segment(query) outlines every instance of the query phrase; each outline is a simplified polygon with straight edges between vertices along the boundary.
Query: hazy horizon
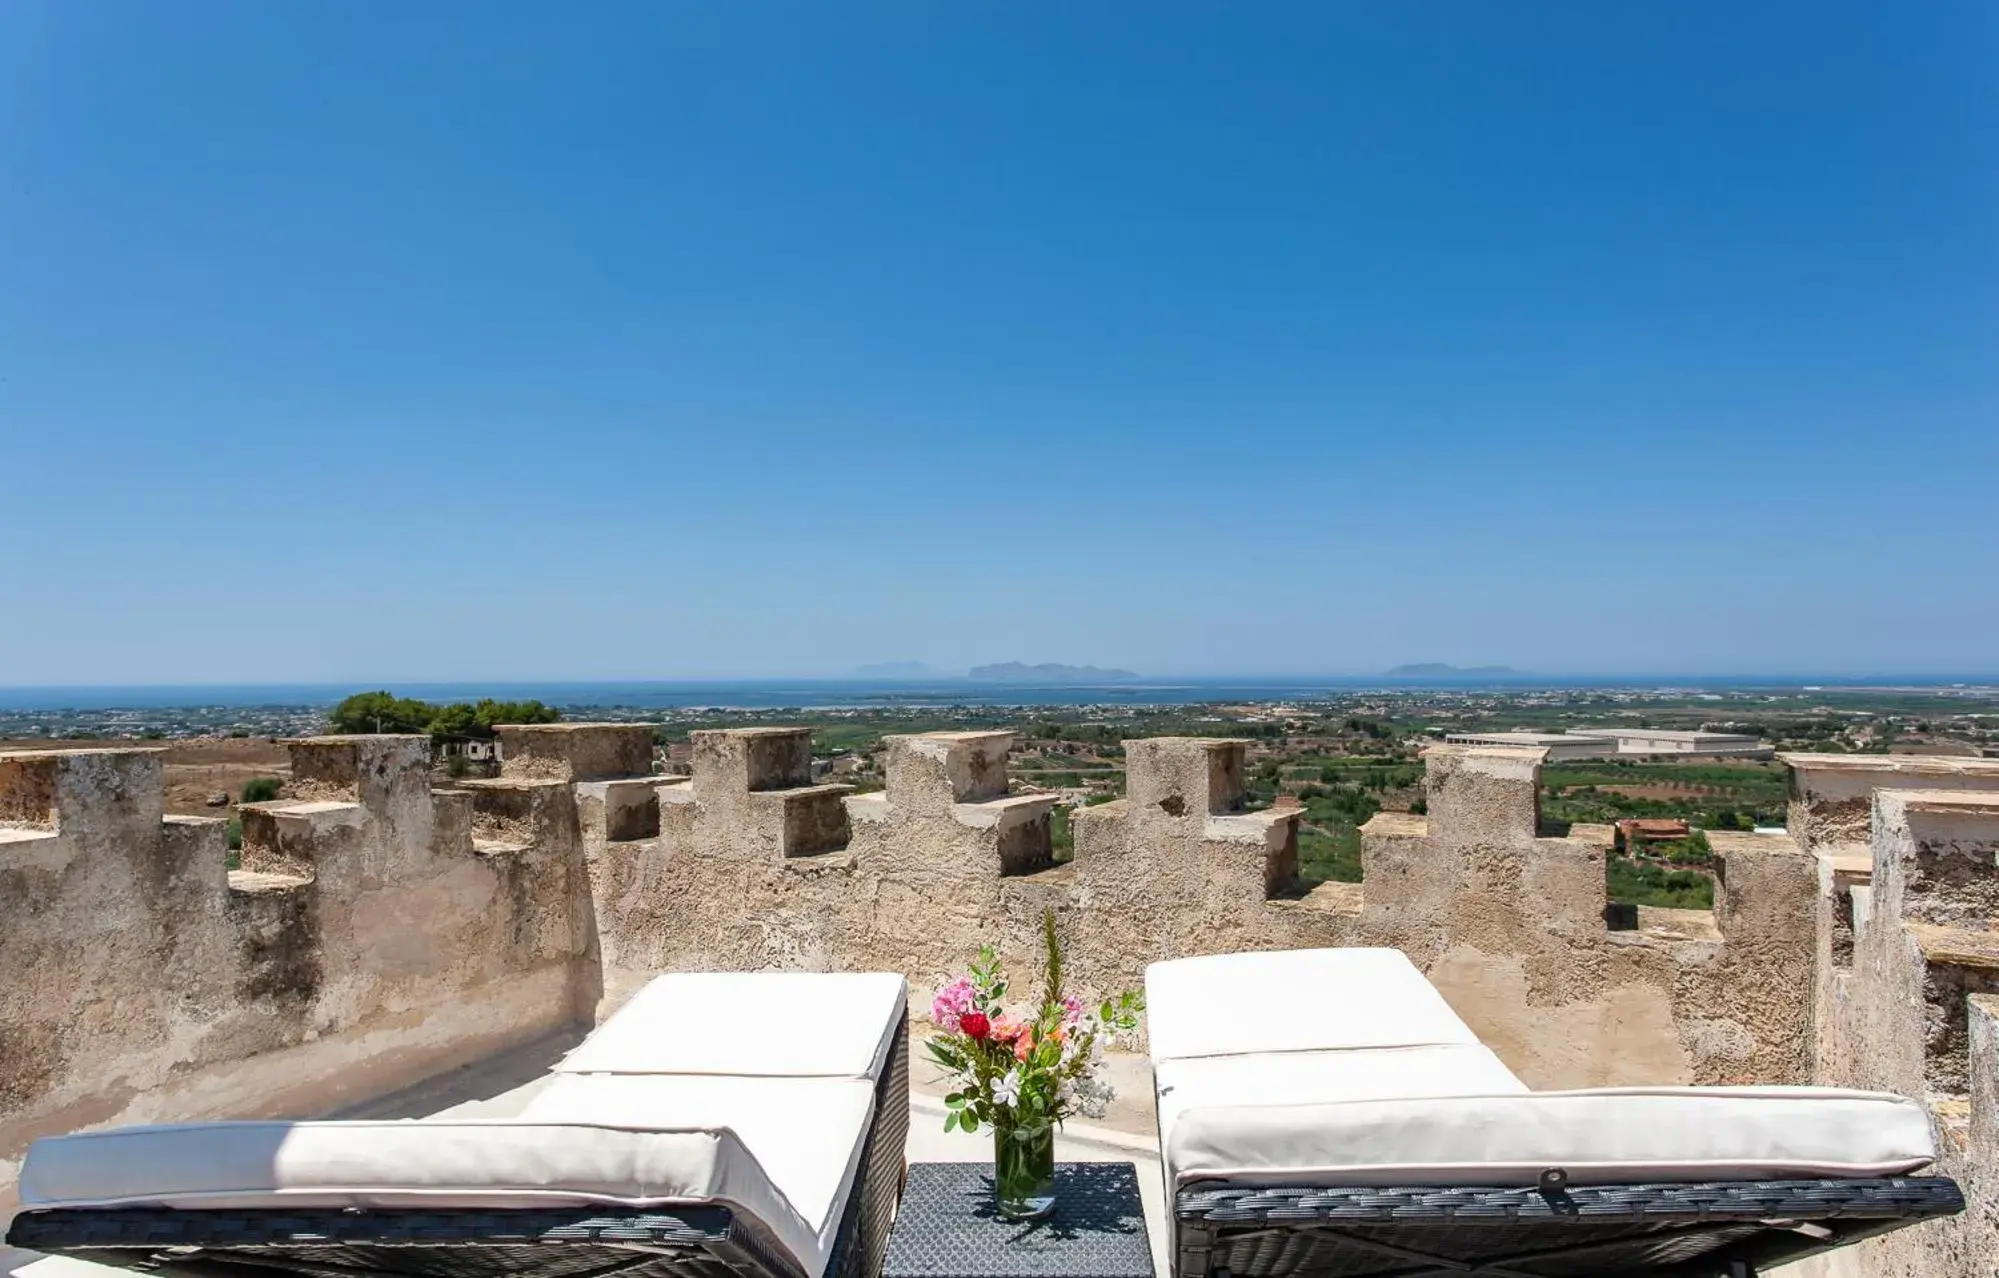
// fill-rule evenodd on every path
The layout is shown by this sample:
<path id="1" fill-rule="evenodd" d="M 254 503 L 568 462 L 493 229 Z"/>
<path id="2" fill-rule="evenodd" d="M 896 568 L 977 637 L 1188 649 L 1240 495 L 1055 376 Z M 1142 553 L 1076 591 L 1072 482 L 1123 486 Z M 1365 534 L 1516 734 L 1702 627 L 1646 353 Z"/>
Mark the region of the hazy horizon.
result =
<path id="1" fill-rule="evenodd" d="M 0 694 L 23 691 L 146 689 L 306 689 L 397 690 L 417 687 L 517 689 L 536 687 L 601 688 L 632 687 L 762 686 L 785 684 L 875 686 L 966 684 L 999 690 L 1014 686 L 1041 688 L 1137 688 L 1178 684 L 1230 685 L 1331 683 L 1401 685 L 1489 683 L 1494 685 L 1557 686 L 1577 684 L 1650 686 L 1705 682 L 1721 686 L 1757 685 L 1787 686 L 1824 681 L 1841 684 L 1906 682 L 1918 686 L 1999 685 L 1999 672 L 1966 671 L 1924 672 L 1885 670 L 1811 671 L 1545 671 L 1515 670 L 1500 674 L 1422 676 L 1393 674 L 1387 671 L 1342 671 L 1136 672 L 1127 680 L 1052 679 L 1048 680 L 972 679 L 961 673 L 944 672 L 928 676 L 875 676 L 844 672 L 709 676 L 555 677 L 511 676 L 480 679 L 454 675 L 343 679 L 127 681 L 0 684 Z"/>

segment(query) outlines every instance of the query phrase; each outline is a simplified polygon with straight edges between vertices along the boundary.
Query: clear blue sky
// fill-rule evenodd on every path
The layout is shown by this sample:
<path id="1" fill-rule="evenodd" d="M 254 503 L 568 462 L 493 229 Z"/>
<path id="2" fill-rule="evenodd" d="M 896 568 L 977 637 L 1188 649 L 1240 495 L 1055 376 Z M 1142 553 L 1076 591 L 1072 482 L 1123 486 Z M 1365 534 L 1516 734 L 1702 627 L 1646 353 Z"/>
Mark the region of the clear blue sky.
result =
<path id="1" fill-rule="evenodd" d="M 1154 673 L 1360 673 L 1408 661 L 1494 662 L 1544 672 L 1999 672 L 1999 9 L 1989 4 L 634 4 L 628 5 L 6 2 L 0 25 L 0 683 L 638 677 L 828 674 L 880 660 L 1098 662 Z"/>

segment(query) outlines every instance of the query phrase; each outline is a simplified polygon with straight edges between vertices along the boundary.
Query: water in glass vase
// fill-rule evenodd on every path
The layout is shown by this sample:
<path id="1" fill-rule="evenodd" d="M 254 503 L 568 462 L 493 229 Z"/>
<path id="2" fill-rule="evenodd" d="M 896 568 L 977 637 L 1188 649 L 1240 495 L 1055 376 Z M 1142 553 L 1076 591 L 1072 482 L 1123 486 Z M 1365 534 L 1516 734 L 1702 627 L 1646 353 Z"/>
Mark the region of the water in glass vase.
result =
<path id="1" fill-rule="evenodd" d="M 1011 1220 L 1038 1220 L 1050 1214 L 1055 1206 L 1053 1125 L 1047 1124 L 1031 1127 L 1018 1127 L 1002 1122 L 994 1126 L 996 1212 L 1001 1218 Z"/>

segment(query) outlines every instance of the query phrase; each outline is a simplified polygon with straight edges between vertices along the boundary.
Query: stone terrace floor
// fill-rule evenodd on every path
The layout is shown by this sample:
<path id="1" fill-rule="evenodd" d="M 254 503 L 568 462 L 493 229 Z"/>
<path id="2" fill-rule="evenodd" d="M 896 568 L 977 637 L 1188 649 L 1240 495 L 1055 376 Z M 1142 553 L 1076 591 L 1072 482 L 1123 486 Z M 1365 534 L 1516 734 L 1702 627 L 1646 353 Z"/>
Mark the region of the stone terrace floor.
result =
<path id="1" fill-rule="evenodd" d="M 445 1075 L 408 1090 L 337 1113 L 336 1118 L 394 1118 L 436 1116 L 503 1119 L 519 1113 L 530 1097 L 547 1084 L 549 1070 L 580 1036 L 553 1038 Z M 1129 1161 L 1137 1165 L 1157 1274 L 1166 1275 L 1163 1189 L 1157 1156 L 1149 1065 L 1142 1057 L 1116 1053 L 1106 1056 L 1118 1097 L 1101 1125 L 1072 1124 L 1057 1138 L 1057 1158 L 1066 1161 Z M 910 1162 L 990 1161 L 992 1144 L 987 1136 L 943 1132 L 943 1087 L 920 1053 L 920 1027 L 912 1027 L 912 1109 L 907 1155 Z M 127 1272 L 63 1257 L 49 1257 L 0 1246 L 0 1278 L 115 1278 Z"/>

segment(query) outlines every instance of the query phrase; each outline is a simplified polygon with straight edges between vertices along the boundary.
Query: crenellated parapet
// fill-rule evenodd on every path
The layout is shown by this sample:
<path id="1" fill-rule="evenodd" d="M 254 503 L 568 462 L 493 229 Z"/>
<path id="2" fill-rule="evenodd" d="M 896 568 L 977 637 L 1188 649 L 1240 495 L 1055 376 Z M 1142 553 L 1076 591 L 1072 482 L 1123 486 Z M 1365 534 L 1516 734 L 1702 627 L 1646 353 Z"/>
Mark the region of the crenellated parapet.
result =
<path id="1" fill-rule="evenodd" d="M 888 738 L 887 789 L 857 796 L 851 786 L 812 782 L 810 731 L 776 727 L 694 732 L 690 778 L 649 780 L 656 818 L 641 819 L 631 778 L 576 787 L 591 874 L 592 918 L 607 1004 L 658 969 L 702 966 L 729 970 L 770 966 L 893 967 L 929 981 L 1003 927 L 1007 881 L 1051 869 L 1050 796 L 1009 795 L 1005 763 L 1012 736 L 1004 733 L 937 733 Z"/>
<path id="2" fill-rule="evenodd" d="M 1380 814 L 1363 829 L 1364 897 L 1360 934 L 1367 941 L 1407 951 L 1489 1044 L 1533 1085 L 1547 1087 L 1674 1081 L 1801 1081 L 1808 1071 L 1812 864 L 1783 836 L 1713 834 L 1717 885 L 1714 915 L 1616 932 L 1607 927 L 1605 863 L 1612 844 L 1608 827 L 1544 830 L 1539 811 L 1541 749 L 1443 744 L 1426 750 L 1425 815 Z"/>
<path id="3" fill-rule="evenodd" d="M 688 836 L 696 854 L 754 862 L 816 857 L 844 851 L 852 835 L 843 799 L 852 786 L 812 783 L 809 729 L 774 728 L 698 731 L 691 735 L 693 761 L 690 781 L 660 787 L 661 816 L 663 838 L 671 828 Z"/>
<path id="4" fill-rule="evenodd" d="M 1082 811 L 1075 818 L 1078 877 L 1093 900 L 1129 899 L 1142 892 L 1158 900 L 1132 903 L 1139 914 L 1156 918 L 1148 952 L 1215 952 L 1206 948 L 1188 950 L 1180 943 L 1205 934 L 1208 945 L 1225 949 L 1228 934 L 1254 927 L 1265 903 L 1295 887 L 1300 809 L 1245 810 L 1245 742 L 1236 739 L 1150 738 L 1126 742 L 1127 793 L 1125 799 Z M 1190 910 L 1173 903 L 1201 902 L 1202 910 Z"/>
<path id="5" fill-rule="evenodd" d="M 154 1072 L 126 1057 L 129 1044 L 176 1040 L 175 1007 L 158 985 L 167 978 L 192 983 L 201 1015 L 226 1016 L 229 986 L 207 977 L 226 927 L 226 847 L 224 822 L 164 819 L 161 751 L 150 748 L 0 753 L 0 1061 L 0 1182 L 33 1136 L 90 1122 Z"/>
<path id="6" fill-rule="evenodd" d="M 1850 961 L 1831 970 L 1819 1019 L 1817 1082 L 1890 1089 L 1928 1102 L 1939 1132 L 1940 1171 L 1959 1180 L 1975 1209 L 1908 1239 L 1884 1239 L 1868 1245 L 1868 1274 L 1984 1278 L 1999 1250 L 1999 1217 L 1976 1206 L 1999 1201 L 1999 1047 L 1994 1021 L 1999 1015 L 1999 793 L 1960 788 L 1951 790 L 1876 788 L 1871 795 L 1871 872 L 1867 885 L 1854 889 Z"/>
<path id="7" fill-rule="evenodd" d="M 1999 793 L 1999 760 L 1935 756 L 1824 754 L 1781 754 L 1790 771 L 1789 829 L 1816 866 L 1818 881 L 1814 915 L 1816 939 L 1813 1038 L 1817 1072 L 1824 1075 L 1845 1052 L 1845 1023 L 1834 1013 L 1844 995 L 1835 985 L 1853 971 L 1858 938 L 1875 903 L 1878 839 L 1875 800 L 1882 790 L 1919 790 L 1940 793 Z"/>
<path id="8" fill-rule="evenodd" d="M 886 737 L 885 790 L 844 800 L 862 848 L 879 848 L 886 867 L 901 864 L 915 872 L 984 878 L 1029 874 L 1054 867 L 1050 826 L 1055 797 L 1042 794 L 1010 795 L 1006 762 L 1014 737 L 1010 732 L 939 732 Z M 909 856 L 938 844 L 964 846 L 966 856 Z"/>
<path id="9" fill-rule="evenodd" d="M 1790 834 L 1810 854 L 1817 857 L 1857 857 L 1863 864 L 1872 857 L 1872 796 L 1877 789 L 1894 788 L 1946 791 L 1999 791 L 1999 760 L 1942 756 L 1784 753 L 1777 757 L 1790 768 L 1790 794 L 1787 821 Z"/>
<path id="10" fill-rule="evenodd" d="M 560 840 L 560 819 L 575 823 L 566 793 L 558 791 L 545 821 L 505 857 L 475 847 L 472 795 L 431 791 L 429 743 L 424 737 L 356 736 L 292 741 L 292 778 L 278 801 L 243 805 L 241 866 L 232 870 L 224 820 L 163 816 L 161 751 L 146 749 L 0 753 L 0 1075 L 0 1187 L 28 1139 L 93 1123 L 182 1117 L 320 1112 L 548 1031 L 573 1019 L 579 931 L 574 911 L 576 839 Z"/>

